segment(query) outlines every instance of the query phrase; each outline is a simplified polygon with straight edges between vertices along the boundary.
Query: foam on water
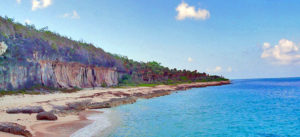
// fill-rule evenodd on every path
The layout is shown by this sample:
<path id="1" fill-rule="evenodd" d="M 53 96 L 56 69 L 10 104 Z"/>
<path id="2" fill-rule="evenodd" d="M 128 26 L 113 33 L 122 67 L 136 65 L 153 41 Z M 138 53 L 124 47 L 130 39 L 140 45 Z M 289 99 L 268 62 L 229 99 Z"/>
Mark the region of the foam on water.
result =
<path id="1" fill-rule="evenodd" d="M 109 115 L 112 113 L 111 110 L 107 109 L 101 109 L 101 110 L 103 113 L 99 115 L 93 115 L 88 117 L 89 120 L 92 120 L 95 121 L 91 124 L 77 131 L 70 136 L 73 137 L 93 137 L 99 135 L 97 134 L 103 131 L 111 126 L 112 126 L 112 124 L 109 119 Z"/>

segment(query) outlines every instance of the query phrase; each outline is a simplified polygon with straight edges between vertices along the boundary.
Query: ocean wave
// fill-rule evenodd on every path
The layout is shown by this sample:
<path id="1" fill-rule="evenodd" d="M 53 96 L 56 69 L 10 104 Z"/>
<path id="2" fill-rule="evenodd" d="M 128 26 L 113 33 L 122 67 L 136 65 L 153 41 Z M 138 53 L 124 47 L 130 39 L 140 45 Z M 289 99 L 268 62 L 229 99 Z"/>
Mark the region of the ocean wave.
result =
<path id="1" fill-rule="evenodd" d="M 95 121 L 91 124 L 77 131 L 70 136 L 71 137 L 93 137 L 97 135 L 98 133 L 111 126 L 112 126 L 112 124 L 109 119 L 109 116 L 111 112 L 111 110 L 107 109 L 103 109 L 101 110 L 103 113 L 99 115 L 93 115 L 88 117 L 88 119 Z"/>

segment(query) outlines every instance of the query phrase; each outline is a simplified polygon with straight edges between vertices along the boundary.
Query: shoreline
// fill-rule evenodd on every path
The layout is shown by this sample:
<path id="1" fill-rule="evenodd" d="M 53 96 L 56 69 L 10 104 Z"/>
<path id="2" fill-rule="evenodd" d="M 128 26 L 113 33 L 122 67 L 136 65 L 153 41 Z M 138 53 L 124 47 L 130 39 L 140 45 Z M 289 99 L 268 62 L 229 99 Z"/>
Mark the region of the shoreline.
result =
<path id="1" fill-rule="evenodd" d="M 197 82 L 185 84 L 171 85 L 160 85 L 153 87 L 139 87 L 117 88 L 106 88 L 86 89 L 73 93 L 59 93 L 39 95 L 12 95 L 8 96 L 0 97 L 0 116 L 0 122 L 11 122 L 20 124 L 27 127 L 26 128 L 29 132 L 33 134 L 34 137 L 44 137 L 48 135 L 54 128 L 61 127 L 60 130 L 55 130 L 56 136 L 61 137 L 69 136 L 79 130 L 91 124 L 95 121 L 87 119 L 88 116 L 99 113 L 99 112 L 92 110 L 95 109 L 110 108 L 125 104 L 131 104 L 137 101 L 137 99 L 142 98 L 148 99 L 161 96 L 168 95 L 176 91 L 182 90 L 186 90 L 192 88 L 197 88 L 211 86 L 219 86 L 223 85 L 230 84 L 230 81 L 219 81 L 217 82 Z M 6 113 L 6 110 L 11 108 L 31 106 L 39 106 L 43 107 L 47 111 L 53 111 L 55 107 L 59 107 L 66 106 L 72 103 L 79 109 L 69 111 L 57 112 L 58 120 L 54 121 L 40 121 L 36 120 L 36 114 L 10 114 Z M 4 136 L 8 134 L 0 132 L 0 136 Z M 49 136 L 53 136 L 51 133 Z M 66 131 L 61 129 L 66 129 Z"/>

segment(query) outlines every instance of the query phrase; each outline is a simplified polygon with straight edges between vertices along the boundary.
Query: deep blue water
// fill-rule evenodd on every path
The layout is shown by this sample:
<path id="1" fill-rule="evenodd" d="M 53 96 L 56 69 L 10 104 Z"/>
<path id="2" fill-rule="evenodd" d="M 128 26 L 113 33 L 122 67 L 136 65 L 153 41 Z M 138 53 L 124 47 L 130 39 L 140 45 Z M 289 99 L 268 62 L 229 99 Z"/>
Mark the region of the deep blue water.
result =
<path id="1" fill-rule="evenodd" d="M 110 136 L 115 137 L 174 137 L 225 136 L 281 137 L 286 136 L 300 136 L 300 78 L 288 78 L 284 79 L 263 79 L 241 80 L 233 80 L 231 85 L 201 88 L 197 88 L 179 92 L 171 95 L 147 100 L 140 100 L 134 104 L 121 106 L 113 109 L 121 114 L 122 122 Z"/>

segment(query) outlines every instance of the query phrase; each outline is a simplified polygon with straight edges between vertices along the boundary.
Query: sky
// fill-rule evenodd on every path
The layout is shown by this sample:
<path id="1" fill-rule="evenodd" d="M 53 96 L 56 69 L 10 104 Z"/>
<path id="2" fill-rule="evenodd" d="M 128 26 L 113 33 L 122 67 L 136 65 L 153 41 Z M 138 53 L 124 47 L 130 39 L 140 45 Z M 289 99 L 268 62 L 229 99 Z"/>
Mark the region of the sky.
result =
<path id="1" fill-rule="evenodd" d="M 76 40 L 83 40 L 103 49 L 108 52 L 127 56 L 132 59 L 139 61 L 156 61 L 162 63 L 162 65 L 172 68 L 195 70 L 224 76 L 232 79 L 251 78 L 296 77 L 300 77 L 300 0 L 294 0 L 183 0 L 150 0 L 146 1 L 140 0 L 1 0 L 0 9 L 0 16 L 7 16 L 13 18 L 18 22 L 23 23 L 33 24 L 38 28 L 48 26 L 49 30 L 57 32 L 63 35 L 71 37 Z"/>

